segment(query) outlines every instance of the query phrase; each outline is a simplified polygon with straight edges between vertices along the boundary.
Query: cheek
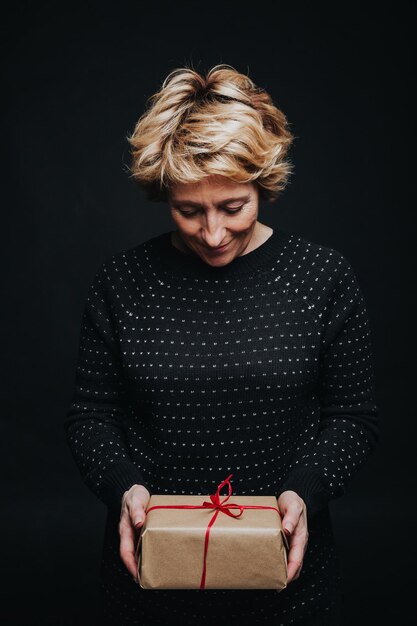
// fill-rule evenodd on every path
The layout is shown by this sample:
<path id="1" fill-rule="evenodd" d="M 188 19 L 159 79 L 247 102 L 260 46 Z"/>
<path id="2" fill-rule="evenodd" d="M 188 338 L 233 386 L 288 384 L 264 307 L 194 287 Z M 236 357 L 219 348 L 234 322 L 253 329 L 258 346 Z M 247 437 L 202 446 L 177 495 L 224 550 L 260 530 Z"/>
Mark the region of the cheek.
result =
<path id="1" fill-rule="evenodd" d="M 184 217 L 178 212 L 174 210 L 169 211 L 173 220 L 177 227 L 182 230 L 189 229 L 190 225 L 190 220 Z"/>
<path id="2" fill-rule="evenodd" d="M 234 216 L 231 225 L 235 225 L 239 230 L 244 230 L 252 228 L 256 222 L 258 216 L 256 208 L 251 207 L 246 209 L 244 208 L 238 215 Z"/>
<path id="3" fill-rule="evenodd" d="M 172 215 L 174 222 L 181 234 L 184 238 L 188 237 L 192 237 L 197 232 L 199 227 L 197 222 L 191 219 L 185 218 L 177 214 Z"/>

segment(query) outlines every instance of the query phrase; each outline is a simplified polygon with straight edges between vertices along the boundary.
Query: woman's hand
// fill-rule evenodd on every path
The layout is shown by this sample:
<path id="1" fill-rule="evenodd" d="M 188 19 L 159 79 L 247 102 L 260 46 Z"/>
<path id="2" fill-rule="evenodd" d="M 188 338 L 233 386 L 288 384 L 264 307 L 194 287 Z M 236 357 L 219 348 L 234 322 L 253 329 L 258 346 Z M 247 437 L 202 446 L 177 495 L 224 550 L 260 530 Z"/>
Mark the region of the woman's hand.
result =
<path id="1" fill-rule="evenodd" d="M 135 557 L 136 541 L 136 533 L 140 529 L 144 522 L 146 517 L 146 511 L 150 498 L 150 493 L 144 486 L 135 484 L 123 494 L 120 519 L 119 523 L 120 545 L 120 557 L 126 567 L 136 582 L 138 582 L 137 573 L 137 562 Z"/>
<path id="2" fill-rule="evenodd" d="M 282 521 L 282 527 L 287 537 L 290 549 L 288 553 L 287 581 L 288 583 L 298 578 L 301 572 L 304 556 L 307 546 L 308 539 L 307 514 L 305 502 L 296 492 L 288 490 L 283 492 L 278 499 L 278 507 L 281 513 Z"/>

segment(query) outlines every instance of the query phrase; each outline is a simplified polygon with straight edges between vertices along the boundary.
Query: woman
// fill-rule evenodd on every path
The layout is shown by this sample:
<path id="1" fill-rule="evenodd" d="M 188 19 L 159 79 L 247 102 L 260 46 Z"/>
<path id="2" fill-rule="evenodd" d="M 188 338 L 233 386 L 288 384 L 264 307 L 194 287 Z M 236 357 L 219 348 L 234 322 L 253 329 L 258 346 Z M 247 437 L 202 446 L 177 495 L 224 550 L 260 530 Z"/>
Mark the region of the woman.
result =
<path id="1" fill-rule="evenodd" d="M 92 280 L 83 317 L 74 395 L 65 424 L 69 445 L 86 484 L 108 508 L 101 573 L 102 609 L 100 624 L 321 624 L 339 625 L 341 591 L 328 502 L 341 495 L 373 450 L 378 437 L 378 409 L 374 401 L 370 329 L 364 300 L 352 267 L 340 252 L 258 222 L 259 199 L 276 200 L 292 170 L 286 156 L 292 140 L 285 115 L 274 105 L 269 95 L 229 65 L 221 64 L 203 76 L 188 67 L 171 71 L 129 137 L 132 148 L 132 175 L 150 199 L 165 200 L 176 228 L 107 258 Z M 233 471 L 233 495 L 276 495 L 289 541 L 288 587 L 279 593 L 272 590 L 143 590 L 136 582 L 135 546 L 151 493 L 209 495 Z"/>

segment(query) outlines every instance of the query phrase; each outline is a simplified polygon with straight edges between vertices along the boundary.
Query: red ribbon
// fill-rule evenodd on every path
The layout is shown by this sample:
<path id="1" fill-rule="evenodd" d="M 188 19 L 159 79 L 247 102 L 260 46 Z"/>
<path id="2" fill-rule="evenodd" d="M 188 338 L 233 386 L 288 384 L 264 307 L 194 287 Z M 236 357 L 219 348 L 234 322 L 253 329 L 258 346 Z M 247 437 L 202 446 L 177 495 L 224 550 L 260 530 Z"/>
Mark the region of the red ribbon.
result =
<path id="1" fill-rule="evenodd" d="M 155 505 L 146 510 L 147 515 L 152 509 L 196 509 L 207 508 L 216 509 L 208 524 L 205 535 L 204 555 L 203 564 L 203 571 L 200 584 L 200 589 L 205 589 L 206 569 L 206 564 L 208 547 L 210 531 L 220 511 L 234 518 L 239 518 L 242 514 L 244 509 L 271 509 L 276 511 L 280 515 L 279 509 L 275 507 L 258 505 L 244 505 L 235 503 L 223 504 L 229 499 L 232 494 L 232 487 L 230 481 L 233 474 L 230 474 L 224 481 L 219 484 L 216 493 L 209 496 L 212 502 L 204 501 L 202 505 Z M 220 492 L 225 484 L 227 483 L 229 494 L 220 502 Z M 235 515 L 229 510 L 232 508 L 237 508 L 241 511 Z"/>

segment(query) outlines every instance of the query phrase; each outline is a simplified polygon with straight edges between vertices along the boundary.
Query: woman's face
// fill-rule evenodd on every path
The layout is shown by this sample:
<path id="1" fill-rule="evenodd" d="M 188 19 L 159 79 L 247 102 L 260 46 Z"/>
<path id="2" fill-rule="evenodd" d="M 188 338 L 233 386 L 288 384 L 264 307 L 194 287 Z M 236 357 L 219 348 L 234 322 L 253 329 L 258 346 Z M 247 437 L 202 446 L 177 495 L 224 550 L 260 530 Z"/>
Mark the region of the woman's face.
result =
<path id="1" fill-rule="evenodd" d="M 168 201 L 172 218 L 178 229 L 185 251 L 199 255 L 208 265 L 223 266 L 244 252 L 251 240 L 257 222 L 259 202 L 258 187 L 253 183 L 236 183 L 226 178 L 212 175 L 197 183 L 178 183 L 170 187 L 168 194 Z"/>

